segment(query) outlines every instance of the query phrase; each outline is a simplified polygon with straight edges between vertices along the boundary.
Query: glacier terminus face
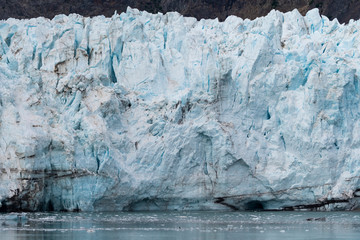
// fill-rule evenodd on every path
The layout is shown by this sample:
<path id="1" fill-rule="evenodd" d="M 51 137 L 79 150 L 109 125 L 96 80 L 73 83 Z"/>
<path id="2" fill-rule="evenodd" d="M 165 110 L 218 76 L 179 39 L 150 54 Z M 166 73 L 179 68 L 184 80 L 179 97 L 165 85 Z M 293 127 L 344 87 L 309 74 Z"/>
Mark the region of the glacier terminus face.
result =
<path id="1" fill-rule="evenodd" d="M 39 211 L 57 210 L 72 211 L 141 210 L 277 209 L 349 210 L 360 206 L 360 108 L 359 104 L 360 48 L 360 21 L 351 21 L 346 26 L 319 14 L 317 9 L 311 10 L 303 18 L 297 10 L 286 13 L 275 11 L 252 21 L 230 16 L 223 22 L 184 17 L 177 13 L 152 14 L 129 8 L 126 13 L 114 14 L 111 19 L 100 16 L 91 18 L 73 14 L 68 16 L 60 15 L 51 20 L 43 18 L 24 20 L 9 19 L 0 21 L 0 200 L 2 211 L 22 210 Z"/>

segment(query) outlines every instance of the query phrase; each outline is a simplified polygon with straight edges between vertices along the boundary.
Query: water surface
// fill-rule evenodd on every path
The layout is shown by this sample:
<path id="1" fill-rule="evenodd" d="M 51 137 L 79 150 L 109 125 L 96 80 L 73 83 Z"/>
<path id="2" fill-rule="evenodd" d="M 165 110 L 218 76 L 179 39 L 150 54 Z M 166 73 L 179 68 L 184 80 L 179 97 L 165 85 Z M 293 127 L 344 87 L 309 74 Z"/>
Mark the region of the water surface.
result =
<path id="1" fill-rule="evenodd" d="M 4 240 L 13 239 L 78 239 L 83 240 L 94 239 L 124 239 L 128 240 L 135 239 L 184 239 L 188 240 L 197 239 L 214 239 L 218 240 L 231 239 L 259 239 L 263 240 L 284 239 L 349 239 L 360 239 L 360 212 L 130 212 L 126 213 L 122 212 L 101 212 L 97 213 L 16 213 L 0 214 L 0 239 Z"/>

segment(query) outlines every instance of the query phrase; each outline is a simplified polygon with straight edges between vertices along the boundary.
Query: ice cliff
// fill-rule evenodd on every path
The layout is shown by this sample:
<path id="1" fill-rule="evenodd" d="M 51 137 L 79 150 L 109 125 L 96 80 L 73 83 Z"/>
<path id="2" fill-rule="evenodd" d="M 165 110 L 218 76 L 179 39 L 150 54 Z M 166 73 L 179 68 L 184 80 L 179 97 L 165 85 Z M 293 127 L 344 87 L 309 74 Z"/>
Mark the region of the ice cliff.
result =
<path id="1" fill-rule="evenodd" d="M 286 13 L 272 11 L 266 16 L 252 21 L 230 16 L 224 22 L 186 18 L 176 13 L 152 14 L 129 8 L 126 13 L 116 14 L 111 18 L 99 17 L 88 18 L 73 14 L 69 16 L 59 15 L 51 20 L 43 18 L 24 20 L 9 19 L 0 21 L 0 190 L 1 210 L 87 210 L 210 209 L 316 209 L 321 210 L 354 209 L 360 206 L 360 108 L 359 104 L 360 46 L 360 21 L 342 25 L 312 10 L 304 17 L 296 10 Z"/>

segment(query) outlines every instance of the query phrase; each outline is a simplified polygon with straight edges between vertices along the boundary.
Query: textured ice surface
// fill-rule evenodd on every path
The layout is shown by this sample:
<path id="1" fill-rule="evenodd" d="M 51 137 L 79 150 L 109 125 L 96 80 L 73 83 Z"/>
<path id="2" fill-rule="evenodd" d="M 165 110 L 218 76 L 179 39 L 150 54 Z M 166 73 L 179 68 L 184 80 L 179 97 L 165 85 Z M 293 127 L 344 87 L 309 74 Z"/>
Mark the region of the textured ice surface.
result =
<path id="1" fill-rule="evenodd" d="M 270 12 L 268 16 L 251 21 L 231 16 L 224 22 L 186 18 L 176 13 L 159 14 L 155 15 L 129 8 L 126 13 L 116 14 L 111 18 L 100 17 L 88 18 L 77 15 L 58 15 L 52 20 L 41 18 L 26 20 L 8 19 L 0 22 L 0 180 L 0 198 L 3 210 L 20 209 L 29 210 L 105 210 L 184 209 L 299 209 L 303 208 L 328 209 L 349 209 L 358 207 L 360 192 L 360 122 L 359 117 L 360 21 L 341 26 L 337 20 L 330 21 L 315 9 L 304 17 L 296 10 L 284 14 L 276 11 Z"/>

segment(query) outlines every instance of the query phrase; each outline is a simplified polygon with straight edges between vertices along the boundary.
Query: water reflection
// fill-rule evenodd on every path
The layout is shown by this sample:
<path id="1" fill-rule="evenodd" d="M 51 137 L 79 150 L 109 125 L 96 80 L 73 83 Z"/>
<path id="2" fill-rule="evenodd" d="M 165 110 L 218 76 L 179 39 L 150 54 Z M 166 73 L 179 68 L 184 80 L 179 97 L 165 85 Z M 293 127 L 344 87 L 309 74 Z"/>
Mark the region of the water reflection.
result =
<path id="1" fill-rule="evenodd" d="M 360 225 L 360 216 L 358 212 L 333 212 L 329 213 L 321 212 L 194 212 L 146 212 L 124 213 L 41 213 L 13 214 L 0 214 L 0 239 L 65 239 L 79 239 L 83 240 L 94 239 L 182 239 L 190 240 L 195 239 L 212 239 L 216 240 L 233 239 L 309 239 L 359 239 Z"/>

